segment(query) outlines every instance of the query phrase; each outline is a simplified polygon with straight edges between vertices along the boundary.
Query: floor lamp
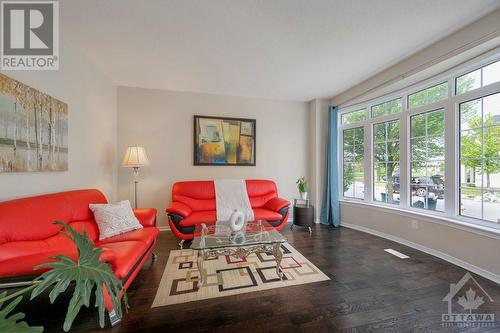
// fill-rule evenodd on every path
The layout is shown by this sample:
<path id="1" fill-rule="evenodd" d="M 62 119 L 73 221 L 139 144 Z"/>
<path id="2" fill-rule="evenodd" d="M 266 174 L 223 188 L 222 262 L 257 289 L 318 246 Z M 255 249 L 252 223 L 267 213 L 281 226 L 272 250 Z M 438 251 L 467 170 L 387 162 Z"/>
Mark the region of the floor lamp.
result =
<path id="1" fill-rule="evenodd" d="M 139 180 L 139 171 L 140 167 L 145 166 L 150 164 L 149 159 L 144 147 L 138 146 L 129 146 L 127 149 L 122 162 L 122 166 L 125 167 L 133 168 L 134 186 L 134 207 L 138 208 L 137 192 L 137 188 Z"/>

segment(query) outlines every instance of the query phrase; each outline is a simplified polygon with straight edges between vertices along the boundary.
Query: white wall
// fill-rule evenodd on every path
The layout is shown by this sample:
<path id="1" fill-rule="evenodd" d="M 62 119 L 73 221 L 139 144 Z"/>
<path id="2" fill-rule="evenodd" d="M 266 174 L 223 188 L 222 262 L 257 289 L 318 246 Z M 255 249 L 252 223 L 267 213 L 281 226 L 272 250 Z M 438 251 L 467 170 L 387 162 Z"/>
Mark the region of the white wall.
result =
<path id="1" fill-rule="evenodd" d="M 290 199 L 298 195 L 295 185 L 296 179 L 301 176 L 309 177 L 308 162 L 309 134 L 308 103 L 258 99 L 135 88 L 118 87 L 118 154 L 121 158 L 128 145 L 144 145 L 151 160 L 151 166 L 141 168 L 141 181 L 139 185 L 139 207 L 156 207 L 159 211 L 159 225 L 166 225 L 165 207 L 170 202 L 172 185 L 175 181 L 190 180 L 205 180 L 225 178 L 260 178 L 276 180 L 280 196 Z M 198 115 L 255 118 L 257 132 L 256 167 L 230 166 L 193 166 L 193 118 L 194 114 Z M 118 195 L 120 199 L 133 199 L 132 170 L 125 168 L 118 168 Z"/>
<path id="2" fill-rule="evenodd" d="M 4 200 L 36 194 L 83 188 L 99 188 L 113 201 L 116 197 L 117 172 L 116 167 L 116 88 L 112 82 L 100 72 L 77 50 L 63 43 L 60 50 L 60 69 L 56 71 L 1 71 L 6 75 L 52 96 L 68 104 L 69 120 L 69 168 L 68 172 L 20 173 L 0 173 L 0 200 Z"/>

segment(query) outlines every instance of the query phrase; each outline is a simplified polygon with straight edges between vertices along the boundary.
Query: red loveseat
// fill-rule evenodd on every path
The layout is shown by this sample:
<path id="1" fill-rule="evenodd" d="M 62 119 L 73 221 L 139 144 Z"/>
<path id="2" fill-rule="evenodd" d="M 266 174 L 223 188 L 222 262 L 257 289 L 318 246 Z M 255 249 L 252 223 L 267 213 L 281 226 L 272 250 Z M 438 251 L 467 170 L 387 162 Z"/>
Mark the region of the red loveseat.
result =
<path id="1" fill-rule="evenodd" d="M 89 206 L 92 203 L 108 203 L 105 197 L 99 190 L 77 190 L 31 197 L 13 200 L 0 203 L 0 282 L 6 286 L 9 282 L 21 280 L 26 281 L 44 270 L 34 270 L 34 266 L 50 261 L 49 257 L 62 254 L 77 259 L 77 251 L 75 245 L 66 237 L 60 233 L 61 227 L 52 223 L 56 220 L 63 221 L 81 233 L 85 229 L 96 245 L 104 249 L 101 259 L 111 264 L 116 277 L 122 281 L 125 289 L 130 285 L 155 248 L 159 229 L 155 227 L 157 213 L 156 209 L 135 209 L 134 213 L 144 228 L 119 235 L 99 241 L 99 231 Z M 113 321 L 113 308 L 108 296 L 106 299 L 106 308 L 114 325 L 117 321 Z"/>
<path id="2" fill-rule="evenodd" d="M 169 225 L 175 236 L 181 240 L 180 246 L 182 247 L 184 240 L 192 239 L 195 226 L 202 223 L 213 224 L 216 222 L 216 208 L 215 189 L 213 181 L 185 181 L 174 183 L 172 190 L 172 202 L 166 209 L 169 219 Z M 246 180 L 246 186 L 250 202 L 254 212 L 255 220 L 263 219 L 269 222 L 275 229 L 280 230 L 285 226 L 289 213 L 289 201 L 279 198 L 276 185 L 272 180 Z"/>

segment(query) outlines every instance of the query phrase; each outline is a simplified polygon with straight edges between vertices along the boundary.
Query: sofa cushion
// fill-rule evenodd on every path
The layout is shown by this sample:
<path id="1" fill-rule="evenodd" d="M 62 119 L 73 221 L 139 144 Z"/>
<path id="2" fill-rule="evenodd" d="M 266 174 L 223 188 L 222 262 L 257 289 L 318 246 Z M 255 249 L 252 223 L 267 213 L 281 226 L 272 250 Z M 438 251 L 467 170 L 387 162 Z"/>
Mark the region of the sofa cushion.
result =
<path id="1" fill-rule="evenodd" d="M 159 229 L 155 227 L 145 227 L 145 228 L 128 232 L 126 233 L 111 237 L 97 242 L 98 246 L 106 247 L 106 244 L 127 241 L 139 241 L 143 242 L 148 246 L 152 244 L 156 239 L 159 233 Z"/>
<path id="2" fill-rule="evenodd" d="M 35 253 L 29 255 L 18 257 L 11 258 L 4 261 L 0 261 L 0 278 L 4 278 L 16 276 L 25 276 L 38 275 L 49 269 L 46 268 L 37 270 L 33 270 L 37 265 L 45 263 L 55 261 L 49 257 L 63 254 L 71 257 L 72 258 L 76 258 L 76 248 L 73 253 L 59 251 L 50 251 Z"/>
<path id="3" fill-rule="evenodd" d="M 18 241 L 6 243 L 0 245 L 0 262 L 13 258 L 18 258 L 42 253 L 53 252 L 63 253 L 70 252 L 76 252 L 76 247 L 72 241 L 62 234 L 59 233 L 54 236 L 49 237 L 43 240 L 23 241 Z"/>
<path id="4" fill-rule="evenodd" d="M 186 218 L 180 221 L 179 224 L 181 227 L 185 227 L 194 226 L 202 223 L 213 224 L 216 220 L 216 211 L 203 211 L 201 212 L 194 212 Z M 278 213 L 267 209 L 261 208 L 253 208 L 255 221 L 260 219 L 268 221 L 277 221 L 282 219 L 282 216 Z"/>
<path id="5" fill-rule="evenodd" d="M 264 206 L 270 199 L 274 198 L 278 196 L 276 185 L 273 181 L 265 180 L 246 180 L 247 191 L 248 193 L 249 199 L 253 208 L 260 208 Z"/>
<path id="6" fill-rule="evenodd" d="M 95 242 L 98 240 L 99 235 L 99 231 L 96 223 L 95 220 L 91 219 L 92 220 L 79 221 L 70 223 L 69 225 L 74 228 L 77 232 L 81 233 L 85 230 L 92 241 Z"/>
<path id="7" fill-rule="evenodd" d="M 215 196 L 214 181 L 188 181 L 186 182 L 177 182 L 173 185 L 172 192 L 172 201 L 176 202 L 180 202 L 189 206 L 192 211 L 196 212 L 214 210 L 216 209 L 215 202 Z"/>
<path id="8" fill-rule="evenodd" d="M 17 276 L 25 276 L 38 275 L 50 269 L 48 268 L 34 269 L 37 265 L 57 261 L 51 257 L 61 255 L 65 255 L 76 261 L 78 256 L 76 248 L 72 249 L 52 251 L 49 251 L 27 255 L 25 256 L 12 258 L 4 261 L 0 261 L 0 278 L 3 278 Z M 113 262 L 115 259 L 115 253 L 109 250 L 103 249 L 104 251 L 101 253 L 100 260 L 107 262 Z"/>
<path id="9" fill-rule="evenodd" d="M 115 256 L 114 261 L 109 262 L 112 264 L 115 275 L 118 279 L 122 279 L 126 278 L 129 273 L 139 261 L 146 251 L 149 246 L 144 242 L 140 241 L 124 241 L 120 242 L 103 244 L 102 246 L 106 251 L 110 251 L 114 252 Z"/>
<path id="10" fill-rule="evenodd" d="M 207 222 L 205 223 L 213 224 L 216 220 L 216 212 L 217 211 L 214 210 L 210 211 L 206 211 L 194 212 L 186 218 L 180 221 L 179 224 L 180 226 L 185 227 L 194 226 L 203 223 Z"/>
<path id="11" fill-rule="evenodd" d="M 93 215 L 88 206 L 91 203 L 107 203 L 106 199 L 100 191 L 96 190 L 78 190 L 12 200 L 0 203 L 0 244 L 16 241 L 24 241 L 45 239 L 58 233 L 63 227 L 53 224 L 54 221 L 59 220 L 68 223 L 68 222 L 92 219 Z"/>

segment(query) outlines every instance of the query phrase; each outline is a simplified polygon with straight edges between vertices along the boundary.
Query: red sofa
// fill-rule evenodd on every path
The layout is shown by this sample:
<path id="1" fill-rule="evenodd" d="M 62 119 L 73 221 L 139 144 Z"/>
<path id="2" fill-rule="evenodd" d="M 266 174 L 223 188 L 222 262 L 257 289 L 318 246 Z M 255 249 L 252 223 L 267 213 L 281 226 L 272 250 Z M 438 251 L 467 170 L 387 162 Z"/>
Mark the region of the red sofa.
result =
<path id="1" fill-rule="evenodd" d="M 184 240 L 192 239 L 195 226 L 202 223 L 213 224 L 216 220 L 216 210 L 215 189 L 213 181 L 185 181 L 174 183 L 172 190 L 172 202 L 166 209 L 169 219 L 168 219 L 170 227 L 176 237 L 181 239 L 181 247 Z M 260 219 L 268 221 L 275 229 L 280 230 L 285 226 L 289 213 L 289 201 L 279 198 L 276 185 L 272 180 L 246 180 L 246 185 L 249 198 L 254 214 L 256 220 Z"/>
<path id="2" fill-rule="evenodd" d="M 43 270 L 32 270 L 36 265 L 49 261 L 51 256 L 63 254 L 77 259 L 77 251 L 75 245 L 66 237 L 60 233 L 62 227 L 52 224 L 56 220 L 63 221 L 82 233 L 84 228 L 96 245 L 104 249 L 101 259 L 111 264 L 116 277 L 122 281 L 125 289 L 130 285 L 155 248 L 159 230 L 156 226 L 157 209 L 135 209 L 134 213 L 144 228 L 119 235 L 99 241 L 99 231 L 88 205 L 92 203 L 108 203 L 105 197 L 99 190 L 78 190 L 24 198 L 0 203 L 0 281 L 4 283 L 20 280 L 26 281 L 31 276 L 40 274 Z M 107 312 L 112 312 L 113 308 L 108 297 L 106 303 Z"/>

